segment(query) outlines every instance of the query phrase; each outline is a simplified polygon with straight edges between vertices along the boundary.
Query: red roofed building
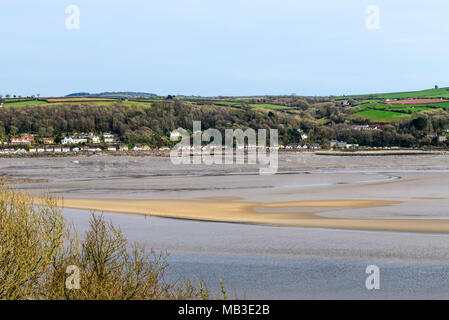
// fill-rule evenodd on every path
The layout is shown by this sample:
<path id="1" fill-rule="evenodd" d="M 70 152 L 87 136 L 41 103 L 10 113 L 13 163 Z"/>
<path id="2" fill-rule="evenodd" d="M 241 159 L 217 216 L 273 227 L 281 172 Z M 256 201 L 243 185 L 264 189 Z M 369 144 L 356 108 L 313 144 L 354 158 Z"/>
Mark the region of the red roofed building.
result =
<path id="1" fill-rule="evenodd" d="M 11 144 L 17 144 L 15 145 L 22 144 L 30 144 L 34 142 L 34 136 L 26 136 L 22 137 L 12 137 L 11 140 Z"/>

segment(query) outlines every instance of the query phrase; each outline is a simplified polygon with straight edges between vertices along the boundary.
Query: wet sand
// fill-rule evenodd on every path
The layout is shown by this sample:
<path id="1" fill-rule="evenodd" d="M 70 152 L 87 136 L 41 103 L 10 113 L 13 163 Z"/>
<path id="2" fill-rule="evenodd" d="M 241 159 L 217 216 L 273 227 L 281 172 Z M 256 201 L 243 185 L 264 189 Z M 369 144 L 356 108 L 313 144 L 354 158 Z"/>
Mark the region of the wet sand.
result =
<path id="1" fill-rule="evenodd" d="M 46 190 L 64 198 L 64 207 L 101 211 L 140 214 L 185 219 L 284 226 L 371 230 L 449 233 L 449 156 L 441 154 L 423 155 L 405 155 L 340 157 L 327 155 L 290 153 L 280 155 L 278 175 L 260 176 L 256 167 L 247 165 L 215 166 L 198 165 L 178 166 L 171 164 L 168 158 L 156 157 L 121 157 L 97 156 L 54 159 L 5 159 L 0 165 L 0 171 L 12 181 L 15 186 L 33 194 Z"/>
<path id="2" fill-rule="evenodd" d="M 207 221 L 258 224 L 280 226 L 324 228 L 339 229 L 418 232 L 441 233 L 449 233 L 449 221 L 445 220 L 417 219 L 366 219 L 334 218 L 324 217 L 319 215 L 320 210 L 365 208 L 382 207 L 400 203 L 393 201 L 347 200 L 307 201 L 267 203 L 225 201 L 191 200 L 140 200 L 118 199 L 66 199 L 60 205 L 66 208 L 79 209 L 88 209 L 100 212 L 112 212 L 138 214 L 170 218 Z M 281 209 L 294 208 L 296 211 L 284 212 Z M 271 211 L 259 212 L 255 209 L 267 209 Z M 280 209 L 279 211 L 273 211 L 269 209 Z M 306 208 L 313 211 L 306 212 Z"/>

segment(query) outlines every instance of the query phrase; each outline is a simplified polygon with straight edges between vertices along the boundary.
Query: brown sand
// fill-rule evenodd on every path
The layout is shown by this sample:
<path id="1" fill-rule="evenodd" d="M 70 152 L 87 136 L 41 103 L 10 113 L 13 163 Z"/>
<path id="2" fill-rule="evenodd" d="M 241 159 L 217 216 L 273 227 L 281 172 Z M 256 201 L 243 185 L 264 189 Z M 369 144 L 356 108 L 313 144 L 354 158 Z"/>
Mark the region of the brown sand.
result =
<path id="1" fill-rule="evenodd" d="M 66 198 L 58 204 L 66 208 L 84 209 L 102 212 L 115 212 L 120 213 L 143 214 L 161 217 L 222 222 L 259 224 L 282 226 L 364 230 L 394 231 L 439 233 L 449 233 L 449 220 L 441 220 L 421 219 L 417 220 L 409 219 L 363 219 L 341 218 L 330 218 L 317 215 L 320 211 L 328 211 L 345 208 L 350 209 L 354 208 L 383 207 L 398 204 L 398 201 L 342 200 L 309 201 L 275 202 L 269 203 L 238 201 L 230 199 L 176 200 L 140 200 L 118 199 L 84 199 Z M 294 209 L 293 212 L 282 212 L 282 209 Z M 256 210 L 261 209 L 265 211 L 260 213 Z"/>

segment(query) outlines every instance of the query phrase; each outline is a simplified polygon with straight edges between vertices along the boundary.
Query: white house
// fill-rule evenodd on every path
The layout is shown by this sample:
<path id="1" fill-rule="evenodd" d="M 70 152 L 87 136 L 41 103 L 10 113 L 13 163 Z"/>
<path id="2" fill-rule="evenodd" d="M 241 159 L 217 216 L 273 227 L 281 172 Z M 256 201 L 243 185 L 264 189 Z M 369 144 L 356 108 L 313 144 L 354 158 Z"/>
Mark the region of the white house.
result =
<path id="1" fill-rule="evenodd" d="M 100 137 L 96 135 L 94 135 L 90 138 L 92 143 L 100 143 L 101 141 Z"/>
<path id="2" fill-rule="evenodd" d="M 116 135 L 109 133 L 103 133 L 104 142 L 107 143 L 119 143 L 120 141 L 119 137 L 116 136 Z"/>
<path id="3" fill-rule="evenodd" d="M 67 136 L 63 139 L 61 140 L 61 144 L 65 145 L 66 144 L 76 144 L 87 143 L 87 138 L 83 137 L 85 136 L 71 137 Z"/>

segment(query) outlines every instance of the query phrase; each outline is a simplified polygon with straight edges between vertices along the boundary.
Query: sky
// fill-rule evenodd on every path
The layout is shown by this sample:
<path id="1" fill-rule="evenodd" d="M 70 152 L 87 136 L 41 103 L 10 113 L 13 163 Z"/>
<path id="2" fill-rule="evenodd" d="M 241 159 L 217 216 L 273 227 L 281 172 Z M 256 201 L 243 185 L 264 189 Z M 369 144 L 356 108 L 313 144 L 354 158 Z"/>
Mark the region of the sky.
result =
<path id="1" fill-rule="evenodd" d="M 132 91 L 156 93 L 160 95 L 173 94 L 211 96 L 282 95 L 292 94 L 312 96 L 405 91 L 449 86 L 449 18 L 449 0 L 369 0 L 316 0 L 312 1 L 294 0 L 188 0 L 69 0 L 0 0 L 0 94 L 60 96 L 76 92 Z"/>

